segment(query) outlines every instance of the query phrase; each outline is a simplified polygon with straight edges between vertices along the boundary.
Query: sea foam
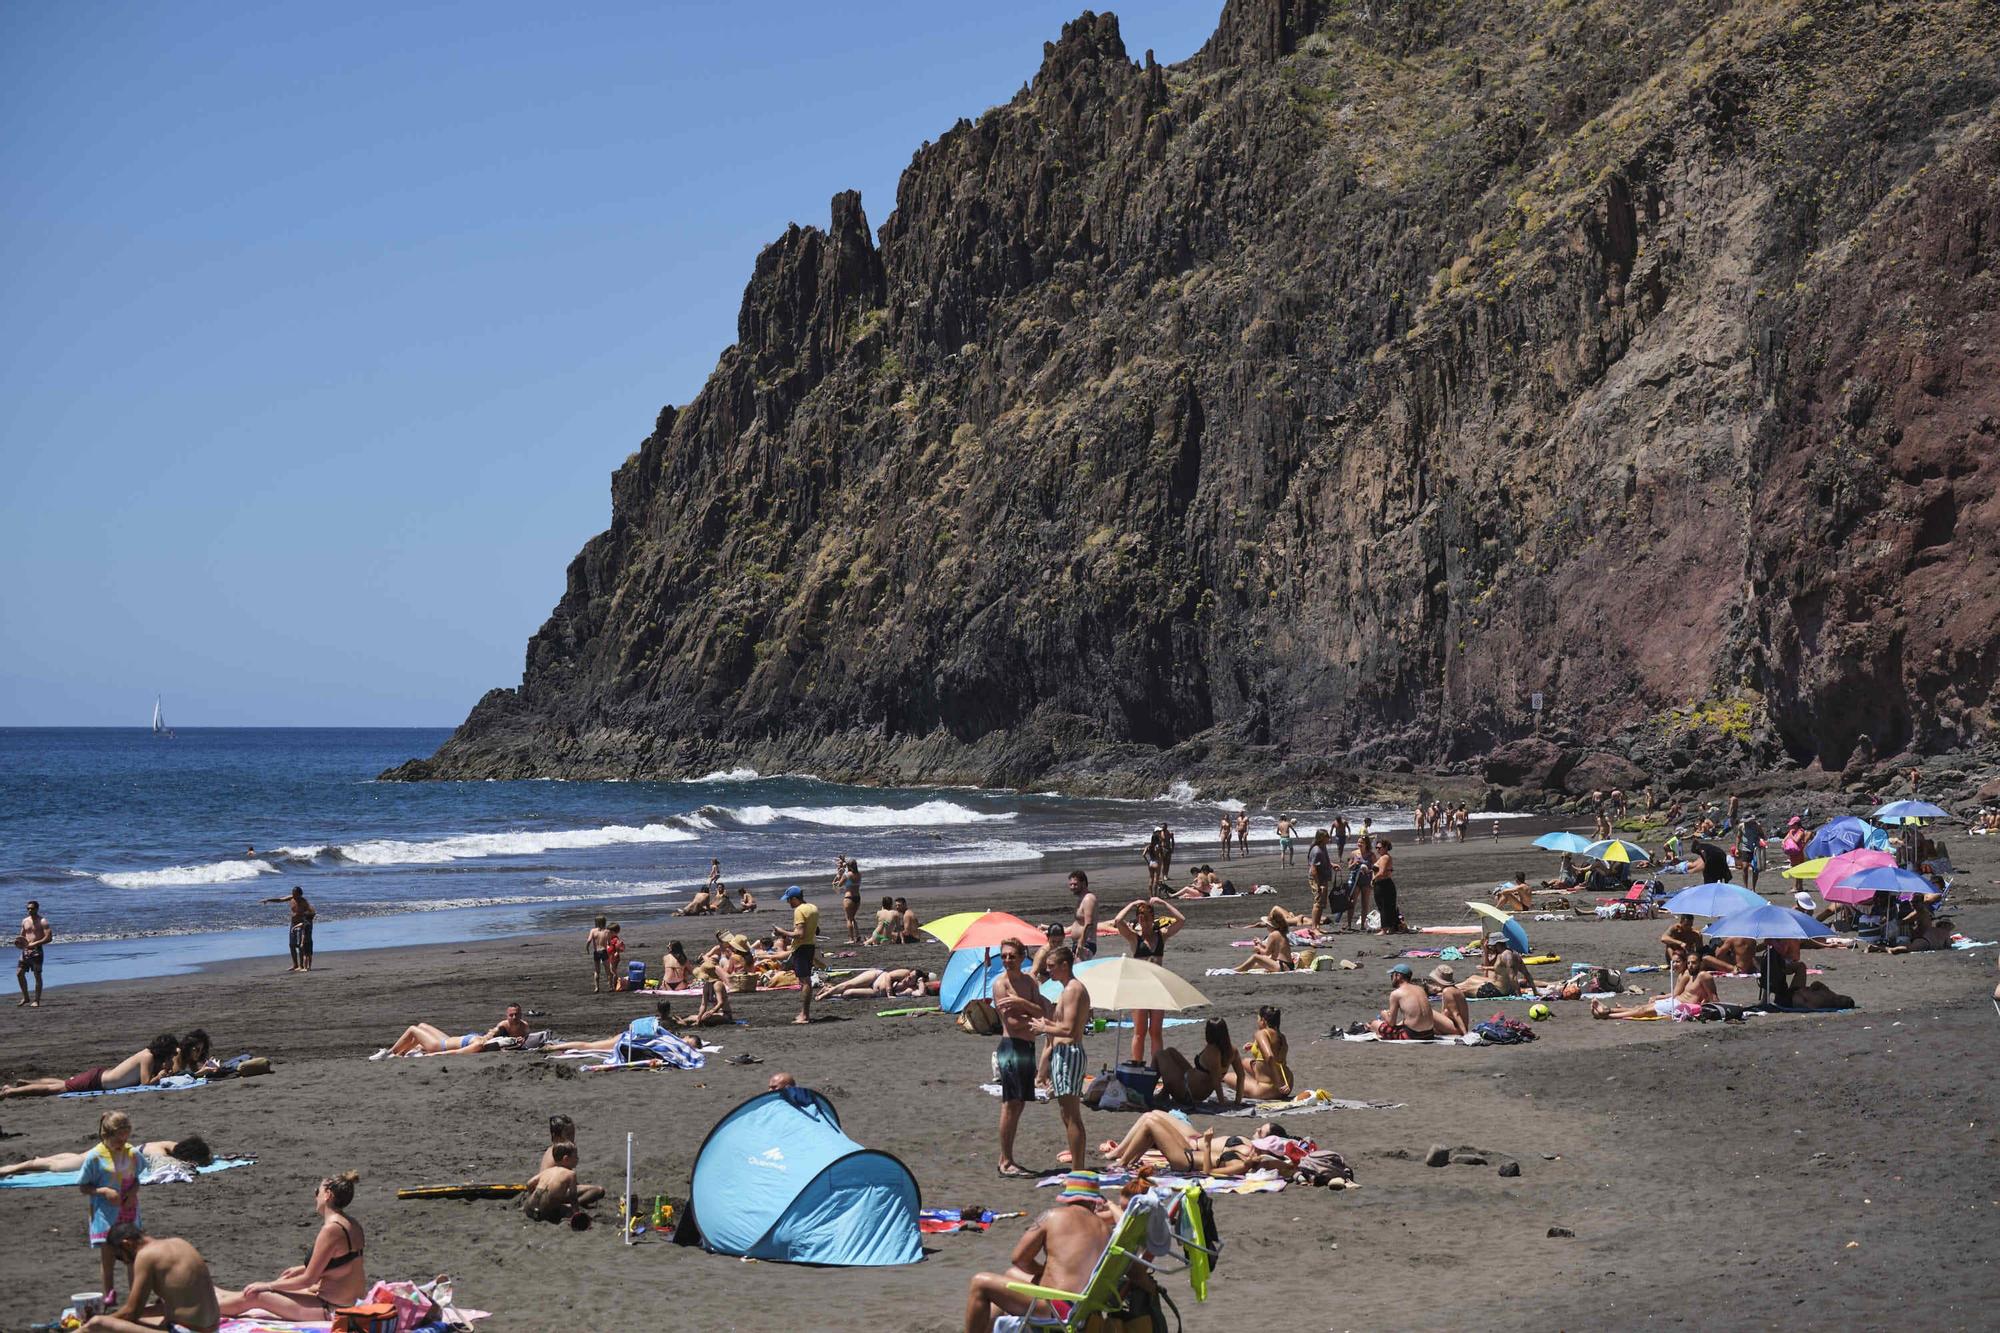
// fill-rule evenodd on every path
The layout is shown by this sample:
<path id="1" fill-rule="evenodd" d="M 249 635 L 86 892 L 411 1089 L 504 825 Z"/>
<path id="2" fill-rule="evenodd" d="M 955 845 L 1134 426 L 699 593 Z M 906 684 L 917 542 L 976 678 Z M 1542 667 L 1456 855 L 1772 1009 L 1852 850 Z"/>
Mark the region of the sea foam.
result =
<path id="1" fill-rule="evenodd" d="M 362 865 L 437 864 L 459 860 L 503 856 L 532 855 L 553 850 L 583 849 L 619 845 L 694 841 L 698 833 L 658 822 L 641 826 L 611 825 L 593 829 L 517 831 L 461 835 L 429 841 L 371 840 L 338 846 L 333 852 L 343 860 Z"/>
<path id="2" fill-rule="evenodd" d="M 100 874 L 97 878 L 110 887 L 126 889 L 143 889 L 223 883 L 253 880 L 263 875 L 276 873 L 276 867 L 264 860 L 247 857 L 199 865 L 173 866 L 157 870 Z"/>
<path id="3" fill-rule="evenodd" d="M 720 816 L 741 826 L 764 826 L 781 819 L 830 827 L 859 828 L 937 827 L 1011 821 L 1017 818 L 1016 812 L 983 813 L 947 800 L 930 800 L 905 809 L 879 805 L 785 806 L 704 807 L 697 815 L 707 817 Z"/>

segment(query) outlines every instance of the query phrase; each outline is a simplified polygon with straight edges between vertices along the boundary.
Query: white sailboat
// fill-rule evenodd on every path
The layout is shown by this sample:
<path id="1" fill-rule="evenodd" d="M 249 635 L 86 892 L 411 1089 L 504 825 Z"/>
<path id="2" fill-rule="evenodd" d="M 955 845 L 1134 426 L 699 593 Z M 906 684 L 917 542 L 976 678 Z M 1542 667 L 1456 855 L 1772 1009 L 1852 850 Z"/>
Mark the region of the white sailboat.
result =
<path id="1" fill-rule="evenodd" d="M 160 696 L 156 695 L 156 699 L 151 722 L 151 731 L 155 736 L 170 739 L 174 738 L 174 733 L 164 722 Z"/>

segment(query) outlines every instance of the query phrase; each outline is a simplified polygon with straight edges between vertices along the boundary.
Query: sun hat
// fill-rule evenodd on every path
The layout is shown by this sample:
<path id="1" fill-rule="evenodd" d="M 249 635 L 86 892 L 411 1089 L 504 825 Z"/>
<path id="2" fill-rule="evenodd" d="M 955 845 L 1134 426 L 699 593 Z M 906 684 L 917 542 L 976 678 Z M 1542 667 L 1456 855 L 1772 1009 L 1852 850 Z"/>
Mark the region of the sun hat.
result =
<path id="1" fill-rule="evenodd" d="M 786 888 L 781 895 L 781 900 L 787 901 L 803 898 L 803 891 L 800 886 L 794 884 Z"/>
<path id="2" fill-rule="evenodd" d="M 1441 963 L 1430 972 L 1429 980 L 1445 985 L 1456 985 L 1454 969 L 1450 965 Z"/>
<path id="3" fill-rule="evenodd" d="M 1060 1204 L 1077 1202 L 1094 1203 L 1102 1200 L 1099 1172 L 1090 1170 L 1078 1170 L 1065 1173 L 1056 1202 Z"/>
<path id="4" fill-rule="evenodd" d="M 1391 966 L 1388 970 L 1388 974 L 1392 976 L 1398 975 L 1408 977 L 1413 976 L 1413 970 L 1410 964 L 1404 962 L 1400 962 Z"/>

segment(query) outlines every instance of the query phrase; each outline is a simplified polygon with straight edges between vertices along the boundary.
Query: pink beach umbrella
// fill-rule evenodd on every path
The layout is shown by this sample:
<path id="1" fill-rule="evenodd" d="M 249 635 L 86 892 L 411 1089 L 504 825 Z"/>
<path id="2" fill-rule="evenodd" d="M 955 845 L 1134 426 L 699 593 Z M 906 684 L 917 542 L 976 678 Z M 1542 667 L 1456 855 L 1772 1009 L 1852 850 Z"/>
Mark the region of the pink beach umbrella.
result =
<path id="1" fill-rule="evenodd" d="M 1824 899 L 1856 905 L 1870 902 L 1874 896 L 1872 891 L 1864 889 L 1852 889 L 1841 887 L 1841 881 L 1863 869 L 1895 865 L 1895 857 L 1887 852 L 1864 849 L 1855 849 L 1831 858 L 1814 881 Z"/>

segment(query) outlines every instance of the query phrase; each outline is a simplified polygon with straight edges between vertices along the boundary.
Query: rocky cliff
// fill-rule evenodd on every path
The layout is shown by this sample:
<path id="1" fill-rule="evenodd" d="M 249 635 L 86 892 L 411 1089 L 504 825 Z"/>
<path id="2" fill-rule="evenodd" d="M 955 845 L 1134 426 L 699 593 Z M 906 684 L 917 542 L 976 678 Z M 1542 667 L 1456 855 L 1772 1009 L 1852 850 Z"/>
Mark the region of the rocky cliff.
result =
<path id="1" fill-rule="evenodd" d="M 439 752 L 390 776 L 677 776 L 740 763 L 875 781 L 1029 782 L 1150 793 L 1168 773 L 1246 774 L 1263 787 L 1310 786 L 1343 766 L 1466 768 L 1530 732 L 1529 693 L 1546 696 L 1545 729 L 1698 781 L 1720 765 L 1841 769 L 1858 758 L 1992 743 L 2000 608 L 2000 8 L 1991 3 L 1228 0 L 1211 42 L 1180 67 L 1130 57 L 1113 16 L 1087 13 L 1066 27 L 1019 94 L 917 151 L 878 236 L 852 193 L 835 197 L 826 228 L 791 228 L 757 257 L 732 345 L 692 403 L 667 410 L 613 478 L 611 527 L 585 546 L 514 690 L 492 690 Z"/>

